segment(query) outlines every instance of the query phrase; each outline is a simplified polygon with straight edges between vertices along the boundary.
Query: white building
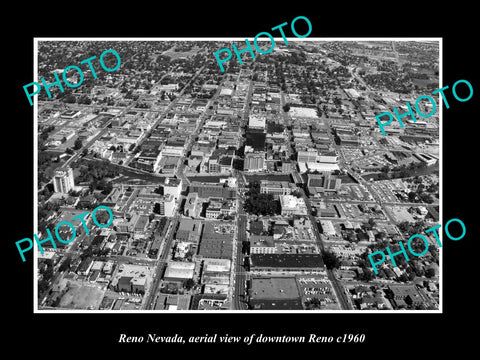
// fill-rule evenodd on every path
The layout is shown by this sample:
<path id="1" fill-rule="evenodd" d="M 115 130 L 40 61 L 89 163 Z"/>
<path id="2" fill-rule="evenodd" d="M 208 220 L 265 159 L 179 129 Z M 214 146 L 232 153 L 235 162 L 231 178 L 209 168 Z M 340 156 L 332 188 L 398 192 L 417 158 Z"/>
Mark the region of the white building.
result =
<path id="1" fill-rule="evenodd" d="M 187 262 L 169 261 L 164 275 L 164 278 L 168 280 L 180 280 L 193 279 L 195 270 L 195 263 Z"/>
<path id="2" fill-rule="evenodd" d="M 248 127 L 250 128 L 265 129 L 266 123 L 266 117 L 262 116 L 251 115 L 249 116 L 249 120 Z"/>
<path id="3" fill-rule="evenodd" d="M 320 220 L 320 223 L 324 234 L 328 236 L 333 236 L 337 235 L 337 234 L 332 222 L 328 220 Z"/>
<path id="4" fill-rule="evenodd" d="M 306 204 L 303 198 L 298 198 L 292 195 L 281 195 L 279 197 L 281 208 L 281 216 L 300 215 L 307 215 L 307 209 Z"/>
<path id="5" fill-rule="evenodd" d="M 180 179 L 166 177 L 163 187 L 164 195 L 171 195 L 176 199 L 180 198 L 180 196 L 182 189 L 182 180 Z"/>
<path id="6" fill-rule="evenodd" d="M 229 272 L 230 270 L 231 264 L 231 260 L 227 259 L 205 258 L 204 260 L 204 264 L 203 271 L 206 272 Z"/>
<path id="7" fill-rule="evenodd" d="M 68 167 L 69 168 L 56 170 L 54 177 L 53 176 L 54 190 L 56 192 L 63 193 L 67 193 L 74 188 L 75 184 L 74 183 L 74 179 L 73 172 L 72 168 Z"/>

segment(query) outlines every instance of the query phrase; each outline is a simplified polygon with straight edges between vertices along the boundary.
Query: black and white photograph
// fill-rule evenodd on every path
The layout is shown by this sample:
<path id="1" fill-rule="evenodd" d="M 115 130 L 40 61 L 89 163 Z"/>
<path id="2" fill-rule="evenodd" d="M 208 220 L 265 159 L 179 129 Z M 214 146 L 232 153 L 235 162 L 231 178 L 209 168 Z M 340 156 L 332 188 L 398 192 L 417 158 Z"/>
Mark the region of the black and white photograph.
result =
<path id="1" fill-rule="evenodd" d="M 244 311 L 441 310 L 440 227 L 440 159 L 441 98 L 439 90 L 441 40 L 433 39 L 288 40 L 274 37 L 270 40 L 226 41 L 186 39 L 135 41 L 37 40 L 38 81 L 26 89 L 40 88 L 36 101 L 38 141 L 37 164 L 37 238 L 53 238 L 40 244 L 36 251 L 38 310 L 170 311 Z M 464 100 L 469 94 L 469 83 L 457 84 Z M 226 61 L 211 55 L 219 51 L 235 56 Z M 463 223 L 457 223 L 451 232 L 460 238 Z"/>
<path id="2" fill-rule="evenodd" d="M 36 357 L 177 357 L 184 358 L 301 356 L 373 358 L 396 355 L 415 358 L 437 356 L 452 348 L 471 351 L 478 332 L 466 325 L 475 320 L 477 246 L 475 144 L 478 92 L 475 10 L 461 4 L 434 5 L 408 2 L 378 6 L 369 3 L 303 4 L 184 3 L 174 4 L 137 2 L 121 4 L 32 4 L 8 13 L 14 23 L 4 21 L 3 91 L 4 107 L 4 256 L 5 348 L 18 356 L 30 346 Z"/>

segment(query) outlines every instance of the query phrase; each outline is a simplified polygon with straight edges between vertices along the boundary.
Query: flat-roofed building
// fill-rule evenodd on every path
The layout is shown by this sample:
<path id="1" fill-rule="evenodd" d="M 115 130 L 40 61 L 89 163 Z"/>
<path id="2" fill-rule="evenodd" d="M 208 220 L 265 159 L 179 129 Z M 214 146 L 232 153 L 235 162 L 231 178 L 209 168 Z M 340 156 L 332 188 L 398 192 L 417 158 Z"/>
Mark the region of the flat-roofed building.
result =
<path id="1" fill-rule="evenodd" d="M 125 264 L 119 265 L 119 269 L 112 281 L 111 286 L 114 290 L 118 292 L 122 291 L 129 292 L 144 293 L 147 287 L 148 279 L 150 272 L 149 268 L 143 265 Z"/>
<path id="2" fill-rule="evenodd" d="M 248 153 L 245 155 L 244 166 L 244 170 L 247 171 L 263 171 L 265 166 L 265 152 L 261 151 L 257 151 L 259 152 L 254 152 Z"/>
<path id="3" fill-rule="evenodd" d="M 317 160 L 318 155 L 318 151 L 314 149 L 307 149 L 309 150 L 302 151 L 298 151 L 297 154 L 297 162 L 316 162 Z"/>
<path id="4" fill-rule="evenodd" d="M 248 124 L 249 128 L 260 129 L 265 129 L 266 123 L 266 116 L 250 115 Z"/>
<path id="5" fill-rule="evenodd" d="M 319 254 L 251 254 L 250 259 L 252 272 L 258 272 L 263 273 L 267 272 L 286 273 L 323 273 L 325 270 L 322 256 Z"/>
<path id="6" fill-rule="evenodd" d="M 193 279 L 195 271 L 195 263 L 191 262 L 169 261 L 164 275 L 164 279 L 170 281 L 181 281 L 189 279 Z"/>
<path id="7" fill-rule="evenodd" d="M 394 304 L 398 307 L 406 307 L 409 301 L 413 305 L 419 305 L 425 301 L 420 294 L 418 290 L 414 284 L 393 284 L 388 286 L 391 291 L 392 291 L 393 295 L 393 300 Z"/>
<path id="8" fill-rule="evenodd" d="M 260 193 L 273 194 L 274 198 L 278 199 L 280 195 L 289 195 L 294 190 L 294 186 L 290 183 L 287 181 L 279 181 L 261 180 L 260 185 Z"/>
<path id="9" fill-rule="evenodd" d="M 301 302 L 301 298 L 297 283 L 294 277 L 253 277 L 251 281 L 252 286 L 249 292 L 249 303 L 251 308 L 259 310 L 275 310 L 282 309 L 299 310 L 303 309 Z"/>
<path id="10" fill-rule="evenodd" d="M 221 197 L 226 199 L 231 198 L 236 198 L 236 190 L 227 186 L 225 183 L 218 184 L 212 183 L 203 183 L 192 181 L 189 187 L 189 192 L 193 192 L 197 193 L 199 198 Z"/>
<path id="11" fill-rule="evenodd" d="M 180 179 L 175 178 L 171 177 L 166 177 L 163 186 L 164 195 L 166 195 L 170 194 L 176 199 L 180 198 L 180 196 L 182 189 L 182 180 Z"/>
<path id="12" fill-rule="evenodd" d="M 176 204 L 174 197 L 170 194 L 162 196 L 159 200 L 158 198 L 155 202 L 159 204 L 159 214 L 162 216 L 171 217 L 174 215 L 174 211 Z"/>
<path id="13" fill-rule="evenodd" d="M 328 152 L 318 155 L 317 160 L 318 162 L 323 163 L 337 163 L 337 156 L 335 152 Z"/>
<path id="14" fill-rule="evenodd" d="M 200 220 L 186 219 L 181 219 L 179 225 L 178 229 L 175 236 L 176 240 L 186 242 L 198 243 L 202 232 L 202 223 Z"/>
<path id="15" fill-rule="evenodd" d="M 229 272 L 230 270 L 231 264 L 231 260 L 229 259 L 206 258 L 205 258 L 204 261 L 203 268 L 203 272 Z"/>
<path id="16" fill-rule="evenodd" d="M 135 217 L 135 221 L 133 225 L 133 232 L 136 233 L 142 233 L 146 231 L 149 221 L 149 220 L 148 216 L 142 215 L 138 215 L 140 216 Z"/>
<path id="17" fill-rule="evenodd" d="M 267 236 L 261 235 L 251 235 L 249 240 L 250 242 L 250 254 L 269 254 L 276 253 L 276 247 L 274 241 L 273 236 L 265 235 Z"/>
<path id="18" fill-rule="evenodd" d="M 307 185 L 309 192 L 312 194 L 327 192 L 336 192 L 340 188 L 342 183 L 341 178 L 331 174 L 331 173 L 327 171 L 320 174 L 308 174 L 308 178 Z"/>
<path id="19" fill-rule="evenodd" d="M 203 257 L 212 258 L 225 258 L 229 259 L 232 257 L 233 243 L 234 227 L 233 223 L 229 223 L 218 221 L 207 221 L 204 226 L 199 247 L 199 255 Z"/>
<path id="20" fill-rule="evenodd" d="M 328 236 L 333 236 L 337 235 L 336 231 L 332 222 L 328 220 L 320 220 L 320 223 L 322 228 L 323 234 L 327 235 Z"/>
<path id="21" fill-rule="evenodd" d="M 307 215 L 307 207 L 305 202 L 303 198 L 298 198 L 292 195 L 283 195 L 279 197 L 281 209 L 281 216 L 302 215 Z"/>
<path id="22" fill-rule="evenodd" d="M 281 172 L 284 173 L 291 173 L 293 170 L 293 163 L 289 160 L 283 159 L 281 165 Z"/>

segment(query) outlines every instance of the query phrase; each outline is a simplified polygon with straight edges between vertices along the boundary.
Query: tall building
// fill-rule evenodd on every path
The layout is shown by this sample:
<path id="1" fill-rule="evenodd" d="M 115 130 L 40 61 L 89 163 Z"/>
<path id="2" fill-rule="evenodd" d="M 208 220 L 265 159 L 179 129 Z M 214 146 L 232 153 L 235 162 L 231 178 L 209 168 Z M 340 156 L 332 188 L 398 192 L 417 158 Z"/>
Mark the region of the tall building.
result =
<path id="1" fill-rule="evenodd" d="M 264 169 L 265 161 L 265 153 L 261 151 L 262 152 L 258 152 L 248 153 L 245 155 L 244 166 L 244 170 L 247 171 L 261 171 Z"/>
<path id="2" fill-rule="evenodd" d="M 163 189 L 164 195 L 171 195 L 176 199 L 180 198 L 180 196 L 182 189 L 182 180 L 180 179 L 175 178 L 171 177 L 167 177 L 163 185 Z"/>
<path id="3" fill-rule="evenodd" d="M 166 194 L 160 199 L 156 202 L 159 204 L 159 214 L 162 216 L 172 217 L 174 214 L 175 205 L 176 205 L 175 199 L 172 194 Z"/>
<path id="4" fill-rule="evenodd" d="M 73 172 L 72 168 L 69 167 L 65 169 L 57 169 L 53 178 L 54 187 L 54 191 L 57 192 L 63 193 L 67 193 L 74 188 L 75 184 L 74 183 L 74 179 Z"/>

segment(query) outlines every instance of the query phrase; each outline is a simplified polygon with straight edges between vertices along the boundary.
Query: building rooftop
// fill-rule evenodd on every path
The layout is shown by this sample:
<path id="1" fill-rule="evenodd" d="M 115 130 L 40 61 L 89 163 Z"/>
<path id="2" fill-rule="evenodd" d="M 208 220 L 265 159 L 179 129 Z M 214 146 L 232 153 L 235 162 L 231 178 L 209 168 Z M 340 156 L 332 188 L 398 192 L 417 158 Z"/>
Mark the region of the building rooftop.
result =
<path id="1" fill-rule="evenodd" d="M 256 300 L 255 299 L 250 301 L 250 304 L 253 310 L 304 310 L 300 299 L 281 299 L 269 300 L 265 299 L 265 300 L 262 299 Z"/>
<path id="2" fill-rule="evenodd" d="M 295 299 L 300 296 L 295 278 L 291 277 L 287 277 L 257 278 L 253 277 L 251 283 L 251 299 Z"/>
<path id="3" fill-rule="evenodd" d="M 274 236 L 251 235 L 250 238 L 250 243 L 252 247 L 273 247 L 275 246 L 274 242 L 273 237 Z"/>
<path id="4" fill-rule="evenodd" d="M 303 198 L 297 198 L 296 196 L 292 195 L 283 195 L 279 197 L 282 210 L 297 209 L 302 208 L 306 206 L 305 202 Z"/>
<path id="5" fill-rule="evenodd" d="M 253 268 L 257 267 L 280 268 L 323 268 L 324 266 L 323 260 L 321 254 L 252 254 L 250 256 Z"/>

